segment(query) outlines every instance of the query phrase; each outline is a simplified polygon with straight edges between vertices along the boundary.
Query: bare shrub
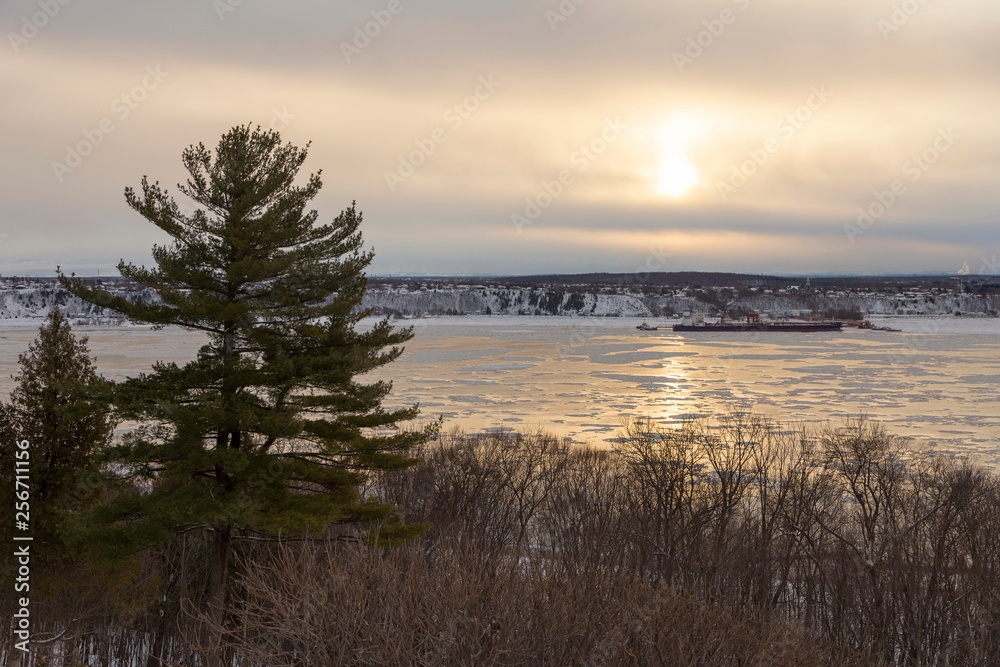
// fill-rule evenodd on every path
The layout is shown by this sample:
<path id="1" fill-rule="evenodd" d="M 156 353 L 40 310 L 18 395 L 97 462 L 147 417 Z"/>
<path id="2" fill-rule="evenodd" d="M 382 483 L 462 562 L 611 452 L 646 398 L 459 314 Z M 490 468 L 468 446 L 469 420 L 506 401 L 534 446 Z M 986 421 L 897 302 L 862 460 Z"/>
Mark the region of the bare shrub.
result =
<path id="1" fill-rule="evenodd" d="M 788 429 L 752 413 L 733 412 L 713 421 L 685 422 L 669 427 L 646 418 L 625 423 L 620 451 L 580 448 L 543 433 L 448 434 L 422 448 L 419 467 L 375 477 L 365 491 L 373 500 L 390 501 L 412 522 L 427 523 L 426 535 L 397 548 L 374 547 L 364 526 L 341 528 L 316 541 L 264 541 L 250 533 L 237 536 L 228 610 L 212 630 L 224 634 L 233 665 L 729 665 L 991 665 L 1000 651 L 1000 483 L 993 472 L 945 455 L 915 454 L 876 423 L 862 418 L 814 432 Z M 37 648 L 36 657 L 50 664 L 198 664 L 200 618 L 185 602 L 204 586 L 204 573 L 191 566 L 207 543 L 193 532 L 165 549 L 145 555 L 132 597 L 123 586 L 55 584 L 72 604 L 45 607 L 36 627 L 55 642 Z"/>
<path id="2" fill-rule="evenodd" d="M 240 630 L 231 634 L 232 646 L 248 665 L 634 665 L 657 664 L 696 665 L 780 665 L 831 664 L 831 656 L 800 633 L 758 617 L 722 610 L 636 578 L 604 572 L 547 572 L 527 563 L 490 564 L 459 550 L 439 559 L 412 545 L 391 552 L 364 546 L 327 548 L 303 545 L 278 549 L 266 565 L 258 562 L 239 579 L 241 603 L 231 611 Z"/>

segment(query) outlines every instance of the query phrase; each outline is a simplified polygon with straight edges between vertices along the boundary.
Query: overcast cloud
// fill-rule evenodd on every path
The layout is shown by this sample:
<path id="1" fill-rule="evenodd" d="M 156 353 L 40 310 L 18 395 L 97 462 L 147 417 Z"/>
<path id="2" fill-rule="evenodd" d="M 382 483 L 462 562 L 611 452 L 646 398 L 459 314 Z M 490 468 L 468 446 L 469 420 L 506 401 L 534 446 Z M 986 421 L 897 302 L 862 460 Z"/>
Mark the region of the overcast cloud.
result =
<path id="1" fill-rule="evenodd" d="M 294 144 L 313 142 L 306 169 L 323 171 L 324 191 L 314 203 L 325 220 L 356 199 L 365 214 L 365 240 L 377 250 L 373 273 L 504 273 L 630 271 L 655 263 L 658 270 L 728 270 L 784 273 L 954 271 L 985 266 L 1000 252 L 997 218 L 1000 199 L 1000 4 L 968 0 L 554 0 L 472 4 L 437 0 L 379 0 L 347 3 L 216 0 L 147 1 L 9 0 L 0 8 L 3 151 L 0 184 L 0 273 L 111 270 L 120 258 L 146 263 L 150 246 L 166 239 L 124 205 L 122 191 L 146 176 L 172 186 L 183 179 L 179 152 L 197 141 L 212 146 L 230 126 L 249 122 L 273 127 Z"/>

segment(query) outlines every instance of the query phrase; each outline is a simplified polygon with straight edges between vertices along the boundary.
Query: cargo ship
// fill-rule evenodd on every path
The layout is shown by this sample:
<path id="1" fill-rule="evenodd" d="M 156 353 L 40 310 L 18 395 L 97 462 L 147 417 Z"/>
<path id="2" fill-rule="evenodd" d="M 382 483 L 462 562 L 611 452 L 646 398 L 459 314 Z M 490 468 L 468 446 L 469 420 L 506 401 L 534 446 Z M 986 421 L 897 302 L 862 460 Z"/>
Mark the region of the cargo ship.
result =
<path id="1" fill-rule="evenodd" d="M 692 314 L 685 312 L 681 323 L 673 325 L 672 329 L 676 332 L 743 332 L 747 331 L 776 332 L 818 332 L 841 331 L 843 324 L 838 321 L 812 322 L 795 322 L 791 321 L 769 322 L 761 321 L 759 313 L 748 311 L 746 315 L 746 321 L 727 321 L 722 319 L 718 322 L 710 323 L 705 321 L 703 314 L 699 313 Z"/>

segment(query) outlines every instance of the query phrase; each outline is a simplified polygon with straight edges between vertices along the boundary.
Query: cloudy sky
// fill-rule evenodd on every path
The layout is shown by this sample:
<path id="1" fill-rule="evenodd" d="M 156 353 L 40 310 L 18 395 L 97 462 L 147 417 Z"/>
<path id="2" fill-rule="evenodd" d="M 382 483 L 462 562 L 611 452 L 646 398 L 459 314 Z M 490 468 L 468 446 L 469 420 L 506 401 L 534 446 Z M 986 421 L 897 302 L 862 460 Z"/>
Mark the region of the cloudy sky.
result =
<path id="1" fill-rule="evenodd" d="M 120 258 L 146 263 L 150 246 L 166 239 L 125 205 L 122 192 L 146 175 L 172 187 L 184 179 L 179 153 L 196 141 L 212 146 L 229 127 L 247 122 L 274 128 L 295 145 L 313 142 L 306 168 L 323 172 L 324 190 L 314 204 L 329 220 L 354 199 L 365 213 L 365 238 L 377 254 L 372 273 L 523 273 L 656 270 L 725 270 L 782 273 L 962 271 L 1000 273 L 1000 247 L 1000 3 L 980 0 L 529 0 L 475 3 L 439 0 L 360 0 L 353 2 L 278 2 L 274 0 L 5 0 L 0 8 L 1 46 L 0 273 L 52 272 L 57 265 L 86 274 L 111 272 Z"/>

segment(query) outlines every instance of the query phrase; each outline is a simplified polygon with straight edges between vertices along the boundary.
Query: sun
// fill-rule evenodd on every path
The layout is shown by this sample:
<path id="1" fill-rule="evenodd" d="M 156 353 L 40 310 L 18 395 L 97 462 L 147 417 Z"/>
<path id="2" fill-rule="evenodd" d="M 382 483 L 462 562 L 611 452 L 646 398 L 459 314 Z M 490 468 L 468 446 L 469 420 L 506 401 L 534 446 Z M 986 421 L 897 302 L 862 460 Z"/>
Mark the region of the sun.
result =
<path id="1" fill-rule="evenodd" d="M 718 120 L 714 115 L 689 109 L 676 112 L 660 124 L 658 131 L 658 138 L 660 162 L 656 184 L 656 188 L 659 193 L 672 197 L 682 197 L 701 182 L 699 171 L 690 156 L 693 149 L 711 137 L 718 124 Z"/>
<path id="2" fill-rule="evenodd" d="M 666 157 L 660 166 L 657 190 L 662 194 L 673 197 L 678 197 L 684 194 L 700 182 L 697 168 L 691 163 L 685 155 L 678 153 Z"/>

